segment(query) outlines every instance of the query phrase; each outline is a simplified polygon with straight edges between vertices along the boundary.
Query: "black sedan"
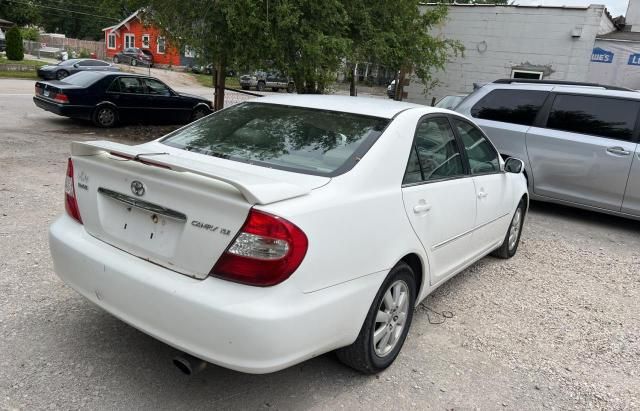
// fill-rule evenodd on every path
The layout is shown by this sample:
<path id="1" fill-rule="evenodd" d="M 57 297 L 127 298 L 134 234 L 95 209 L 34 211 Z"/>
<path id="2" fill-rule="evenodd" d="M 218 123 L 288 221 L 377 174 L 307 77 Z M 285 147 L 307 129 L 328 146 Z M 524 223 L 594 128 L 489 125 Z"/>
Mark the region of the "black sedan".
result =
<path id="1" fill-rule="evenodd" d="M 69 60 L 63 61 L 55 65 L 46 65 L 39 68 L 37 72 L 39 77 L 46 80 L 53 79 L 61 80 L 72 74 L 82 71 L 119 71 L 119 68 L 110 63 L 101 60 L 93 59 L 71 59 Z"/>
<path id="2" fill-rule="evenodd" d="M 179 124 L 199 119 L 212 111 L 212 101 L 196 96 L 177 92 L 156 78 L 128 73 L 94 72 L 85 71 L 70 76 L 61 81 L 37 81 L 35 87 L 34 104 L 45 110 L 65 117 L 90 120 L 99 127 L 111 127 L 120 122 Z"/>
<path id="3" fill-rule="evenodd" d="M 143 50 L 139 48 L 127 48 L 113 56 L 113 62 L 116 64 L 129 64 L 133 66 L 141 65 L 146 67 L 147 66 L 153 66 L 153 55 L 147 50 Z"/>

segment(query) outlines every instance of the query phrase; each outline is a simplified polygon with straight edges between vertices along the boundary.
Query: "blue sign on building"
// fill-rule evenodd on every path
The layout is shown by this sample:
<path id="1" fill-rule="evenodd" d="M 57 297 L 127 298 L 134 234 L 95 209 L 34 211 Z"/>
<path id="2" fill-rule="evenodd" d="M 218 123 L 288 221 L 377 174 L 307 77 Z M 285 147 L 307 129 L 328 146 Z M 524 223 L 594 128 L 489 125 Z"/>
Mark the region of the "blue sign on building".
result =
<path id="1" fill-rule="evenodd" d="M 640 54 L 632 54 L 629 56 L 628 65 L 633 65 L 640 66 Z"/>
<path id="2" fill-rule="evenodd" d="M 591 60 L 592 62 L 607 63 L 612 63 L 613 59 L 614 53 L 603 49 L 599 47 L 595 47 L 592 52 Z"/>

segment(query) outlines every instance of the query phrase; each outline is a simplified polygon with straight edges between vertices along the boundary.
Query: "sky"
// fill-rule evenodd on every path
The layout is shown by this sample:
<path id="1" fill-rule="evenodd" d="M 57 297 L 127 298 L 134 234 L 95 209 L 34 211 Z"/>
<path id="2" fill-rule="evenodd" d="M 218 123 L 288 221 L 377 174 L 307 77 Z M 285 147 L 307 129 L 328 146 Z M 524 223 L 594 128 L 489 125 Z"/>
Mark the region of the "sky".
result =
<path id="1" fill-rule="evenodd" d="M 629 0 L 555 0 L 516 0 L 515 3 L 525 5 L 540 5 L 559 6 L 563 5 L 570 6 L 587 6 L 590 4 L 604 4 L 613 18 L 625 14 Z"/>

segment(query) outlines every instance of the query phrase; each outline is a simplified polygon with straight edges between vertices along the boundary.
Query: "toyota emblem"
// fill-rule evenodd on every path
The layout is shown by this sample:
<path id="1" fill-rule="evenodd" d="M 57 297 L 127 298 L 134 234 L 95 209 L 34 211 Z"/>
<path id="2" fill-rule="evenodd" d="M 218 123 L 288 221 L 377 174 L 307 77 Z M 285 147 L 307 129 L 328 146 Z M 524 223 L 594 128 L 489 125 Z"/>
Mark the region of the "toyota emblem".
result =
<path id="1" fill-rule="evenodd" d="M 134 195 L 139 196 L 139 197 L 144 195 L 145 193 L 145 188 L 142 182 L 135 180 L 131 182 L 131 190 Z"/>

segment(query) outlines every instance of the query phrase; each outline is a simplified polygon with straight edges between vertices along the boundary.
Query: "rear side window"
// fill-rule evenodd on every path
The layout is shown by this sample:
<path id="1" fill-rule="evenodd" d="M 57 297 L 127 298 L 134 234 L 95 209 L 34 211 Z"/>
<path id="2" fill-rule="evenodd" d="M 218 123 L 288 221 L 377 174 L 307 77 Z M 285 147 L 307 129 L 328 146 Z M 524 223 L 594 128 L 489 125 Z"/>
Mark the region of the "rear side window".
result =
<path id="1" fill-rule="evenodd" d="M 119 80 L 119 91 L 123 93 L 142 94 L 145 92 L 144 88 L 139 78 L 125 77 L 121 77 Z"/>
<path id="2" fill-rule="evenodd" d="M 452 120 L 464 145 L 472 174 L 496 173 L 500 171 L 500 166 L 498 154 L 481 131 L 476 127 L 465 121 L 454 119 Z"/>
<path id="3" fill-rule="evenodd" d="M 476 118 L 525 125 L 532 125 L 536 117 L 548 94 L 546 91 L 524 90 L 499 89 L 490 92 L 471 108 L 471 115 Z"/>
<path id="4" fill-rule="evenodd" d="M 593 96 L 571 95 L 564 95 L 560 94 L 555 97 L 547 124 L 547 128 L 625 140 L 631 140 L 640 106 L 639 101 Z"/>

